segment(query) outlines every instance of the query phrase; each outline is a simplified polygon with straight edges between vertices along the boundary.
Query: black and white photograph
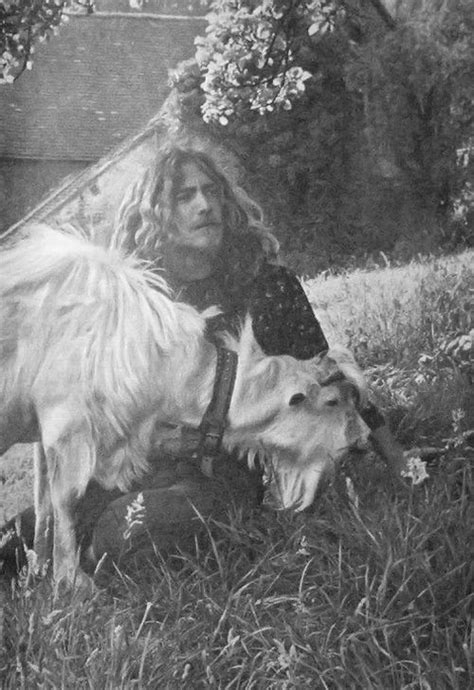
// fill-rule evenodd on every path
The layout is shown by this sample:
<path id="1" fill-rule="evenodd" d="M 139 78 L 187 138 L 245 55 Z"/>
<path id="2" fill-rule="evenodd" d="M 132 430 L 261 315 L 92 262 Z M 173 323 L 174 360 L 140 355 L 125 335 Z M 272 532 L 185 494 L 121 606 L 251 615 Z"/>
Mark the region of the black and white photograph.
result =
<path id="1" fill-rule="evenodd" d="M 268 690 L 466 690 L 474 686 L 474 503 L 474 2 L 470 0 L 0 0 L 0 688 L 7 690 L 187 689 Z"/>

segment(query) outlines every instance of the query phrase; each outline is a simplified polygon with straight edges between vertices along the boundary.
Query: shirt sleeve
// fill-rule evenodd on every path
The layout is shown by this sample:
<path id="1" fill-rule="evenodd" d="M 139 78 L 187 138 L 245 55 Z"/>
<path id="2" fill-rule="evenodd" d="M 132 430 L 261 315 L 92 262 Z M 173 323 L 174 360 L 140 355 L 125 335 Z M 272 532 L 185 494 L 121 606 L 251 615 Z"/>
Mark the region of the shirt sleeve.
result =
<path id="1" fill-rule="evenodd" d="M 309 359 L 327 350 L 328 343 L 303 289 L 297 277 L 285 267 L 265 264 L 254 282 L 249 301 L 249 310 L 252 317 L 254 333 L 258 343 L 267 355 L 290 355 L 298 359 Z"/>

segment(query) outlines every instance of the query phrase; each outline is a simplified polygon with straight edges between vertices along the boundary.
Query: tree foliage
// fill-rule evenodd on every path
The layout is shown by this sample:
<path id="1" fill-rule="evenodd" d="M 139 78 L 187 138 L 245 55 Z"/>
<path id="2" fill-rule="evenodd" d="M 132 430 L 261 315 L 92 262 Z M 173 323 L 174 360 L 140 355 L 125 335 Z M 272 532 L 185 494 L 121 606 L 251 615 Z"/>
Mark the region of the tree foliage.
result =
<path id="1" fill-rule="evenodd" d="M 93 0 L 1 0 L 0 5 L 0 84 L 7 84 L 12 83 L 26 70 L 32 69 L 35 44 L 47 40 L 51 33 L 57 33 L 61 22 L 66 21 L 67 17 L 64 10 L 81 8 L 92 13 L 93 7 Z"/>
<path id="2" fill-rule="evenodd" d="M 213 0 L 208 18 L 207 36 L 196 39 L 196 60 L 204 76 L 202 87 L 205 97 L 202 109 L 205 122 L 217 121 L 224 126 L 230 119 L 245 115 L 248 111 L 263 114 L 282 108 L 286 110 L 291 109 L 293 101 L 304 93 L 306 80 L 313 75 L 298 64 L 298 53 L 305 36 L 333 29 L 337 6 L 330 0 L 239 0 Z"/>
<path id="3" fill-rule="evenodd" d="M 357 59 L 347 65 L 347 81 L 351 89 L 366 93 L 370 101 L 370 111 L 367 124 L 378 144 L 389 145 L 396 163 L 422 196 L 431 198 L 441 212 L 449 211 L 472 171 L 469 165 L 460 165 L 459 153 L 469 145 L 474 133 L 474 5 L 468 0 L 451 0 L 443 3 L 420 3 L 408 12 L 403 2 L 396 30 L 374 38 L 359 49 Z"/>
<path id="4" fill-rule="evenodd" d="M 337 259 L 337 254 L 377 248 L 387 252 L 409 240 L 415 249 L 431 248 L 439 239 L 435 229 L 445 224 L 470 172 L 469 165 L 459 166 L 459 149 L 469 147 L 472 136 L 472 74 L 474 70 L 473 30 L 474 8 L 468 0 L 426 3 L 401 0 L 394 18 L 379 0 L 335 0 L 324 2 L 297 0 L 213 0 L 206 35 L 197 40 L 196 64 L 176 71 L 172 79 L 180 94 L 182 116 L 189 121 L 193 115 L 207 123 L 207 129 L 236 150 L 249 170 L 251 183 L 271 205 L 287 249 L 321 254 L 321 265 Z M 407 226 L 419 228 L 417 233 L 401 231 Z"/>

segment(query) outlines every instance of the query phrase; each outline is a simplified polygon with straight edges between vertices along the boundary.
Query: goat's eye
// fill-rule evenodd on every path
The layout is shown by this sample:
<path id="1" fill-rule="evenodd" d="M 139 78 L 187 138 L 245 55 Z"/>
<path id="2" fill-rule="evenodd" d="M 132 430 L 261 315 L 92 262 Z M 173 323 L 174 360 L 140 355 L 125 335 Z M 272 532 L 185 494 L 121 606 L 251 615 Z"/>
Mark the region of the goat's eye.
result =
<path id="1" fill-rule="evenodd" d="M 306 400 L 306 396 L 302 393 L 297 393 L 292 396 L 289 401 L 289 405 L 292 406 L 298 405 Z"/>

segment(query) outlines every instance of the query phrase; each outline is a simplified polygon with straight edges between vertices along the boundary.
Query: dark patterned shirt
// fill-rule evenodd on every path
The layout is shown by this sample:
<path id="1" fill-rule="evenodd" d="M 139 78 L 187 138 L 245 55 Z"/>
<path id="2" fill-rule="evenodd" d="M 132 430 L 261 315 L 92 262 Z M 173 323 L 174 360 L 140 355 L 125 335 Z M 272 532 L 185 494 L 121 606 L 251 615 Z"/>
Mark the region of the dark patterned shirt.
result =
<path id="1" fill-rule="evenodd" d="M 325 336 L 300 283 L 294 274 L 284 267 L 264 262 L 255 278 L 238 292 L 226 290 L 225 286 L 221 287 L 216 279 L 208 279 L 192 283 L 179 293 L 179 298 L 201 309 L 215 304 L 223 309 L 223 313 L 209 320 L 208 325 L 208 338 L 219 331 L 228 331 L 236 335 L 247 313 L 251 314 L 255 338 L 266 355 L 290 355 L 298 359 L 308 359 L 328 349 L 328 345 Z"/>
<path id="2" fill-rule="evenodd" d="M 227 331 L 237 335 L 247 312 L 252 316 L 254 334 L 259 345 L 266 355 L 290 355 L 298 359 L 308 359 L 320 354 L 328 349 L 328 343 L 303 289 L 297 277 L 285 267 L 264 262 L 255 277 L 247 285 L 241 286 L 239 290 L 230 290 L 215 277 L 191 283 L 179 292 L 178 297 L 200 309 L 216 305 L 223 309 L 223 313 L 209 320 L 207 336 L 211 339 L 219 332 Z M 385 424 L 384 418 L 377 408 L 370 402 L 359 412 L 372 431 Z"/>
<path id="3" fill-rule="evenodd" d="M 308 359 L 328 349 L 328 344 L 304 291 L 296 276 L 284 267 L 264 263 L 252 286 L 248 307 L 253 320 L 253 326 L 256 339 L 267 355 L 290 355 L 298 359 Z"/>

